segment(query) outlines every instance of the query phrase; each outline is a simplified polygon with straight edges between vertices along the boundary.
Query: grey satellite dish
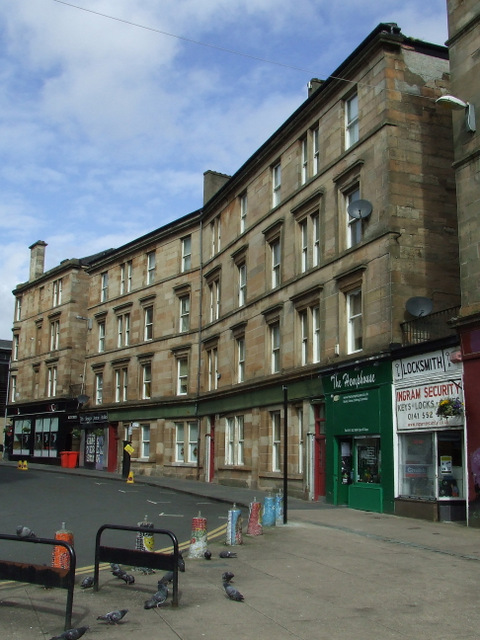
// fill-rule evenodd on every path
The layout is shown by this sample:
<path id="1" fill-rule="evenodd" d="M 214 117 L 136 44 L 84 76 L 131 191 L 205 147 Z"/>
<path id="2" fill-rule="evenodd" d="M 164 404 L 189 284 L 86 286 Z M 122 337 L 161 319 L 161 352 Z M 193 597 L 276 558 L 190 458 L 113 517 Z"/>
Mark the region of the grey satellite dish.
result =
<path id="1" fill-rule="evenodd" d="M 82 405 L 87 403 L 89 399 L 89 396 L 85 395 L 78 395 L 77 398 L 78 403 Z"/>
<path id="2" fill-rule="evenodd" d="M 429 315 L 432 311 L 433 307 L 433 303 L 432 299 L 426 297 L 422 297 L 412 297 L 407 300 L 406 305 L 406 309 L 412 316 L 416 317 L 420 317 Z"/>
<path id="3" fill-rule="evenodd" d="M 367 200 L 359 199 L 352 202 L 348 205 L 347 211 L 350 217 L 357 219 L 365 219 L 369 217 L 372 211 L 372 204 Z"/>

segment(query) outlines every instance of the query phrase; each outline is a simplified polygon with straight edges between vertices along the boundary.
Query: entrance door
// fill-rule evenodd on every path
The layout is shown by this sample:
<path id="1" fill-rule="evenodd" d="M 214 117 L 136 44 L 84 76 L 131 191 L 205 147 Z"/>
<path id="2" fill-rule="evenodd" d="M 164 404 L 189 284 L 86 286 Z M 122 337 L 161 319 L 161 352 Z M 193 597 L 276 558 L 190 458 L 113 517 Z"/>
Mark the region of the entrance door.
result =
<path id="1" fill-rule="evenodd" d="M 314 405 L 314 418 L 315 424 L 314 447 L 314 492 L 313 499 L 317 500 L 321 497 L 325 496 L 325 481 L 326 473 L 325 466 L 326 448 L 325 444 L 326 438 L 324 434 L 324 426 L 325 422 L 324 413 L 324 405 Z"/>
<path id="2" fill-rule="evenodd" d="M 349 492 L 349 486 L 353 481 L 353 443 L 352 438 L 340 438 L 338 441 L 338 471 L 336 475 L 337 479 L 337 497 L 336 504 L 348 504 Z"/>

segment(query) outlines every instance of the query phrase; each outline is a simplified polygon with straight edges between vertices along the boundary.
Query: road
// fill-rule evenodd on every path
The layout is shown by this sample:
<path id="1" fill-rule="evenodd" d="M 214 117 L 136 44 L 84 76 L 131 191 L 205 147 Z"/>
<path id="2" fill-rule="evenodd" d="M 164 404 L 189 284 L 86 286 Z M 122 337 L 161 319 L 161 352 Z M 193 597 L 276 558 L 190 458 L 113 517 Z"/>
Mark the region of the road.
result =
<path id="1" fill-rule="evenodd" d="M 98 529 L 103 524 L 134 526 L 145 518 L 157 528 L 171 530 L 176 536 L 181 546 L 188 548 L 192 527 L 192 519 L 200 514 L 207 519 L 209 539 L 213 538 L 217 530 L 226 524 L 229 508 L 222 503 L 161 488 L 138 483 L 130 484 L 116 480 L 107 480 L 58 472 L 52 473 L 36 470 L 20 471 L 14 467 L 0 467 L 0 492 L 1 518 L 0 533 L 14 534 L 18 525 L 28 525 L 39 537 L 53 538 L 64 522 L 74 536 L 74 546 L 77 557 L 77 568 L 88 567 L 94 564 L 95 536 Z M 0 540 L 0 558 L 50 564 L 51 548 L 43 545 L 23 544 Z M 132 532 L 105 532 L 101 543 L 135 548 L 136 533 Z M 156 551 L 170 545 L 170 537 L 156 535 L 155 540 Z"/>

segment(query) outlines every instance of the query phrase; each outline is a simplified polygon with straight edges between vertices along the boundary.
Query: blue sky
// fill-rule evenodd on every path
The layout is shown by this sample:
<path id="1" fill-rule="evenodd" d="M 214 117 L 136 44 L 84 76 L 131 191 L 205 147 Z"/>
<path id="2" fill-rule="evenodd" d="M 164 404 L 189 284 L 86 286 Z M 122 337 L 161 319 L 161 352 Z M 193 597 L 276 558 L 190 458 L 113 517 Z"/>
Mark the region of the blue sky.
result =
<path id="1" fill-rule="evenodd" d="M 307 83 L 312 77 L 327 78 L 379 22 L 396 22 L 406 35 L 443 45 L 447 38 L 446 0 L 341 0 L 144 0 L 17 0 L 0 5 L 0 224 L 3 250 L 0 255 L 0 338 L 10 339 L 13 319 L 13 287 L 28 279 L 30 245 L 39 239 L 47 242 L 46 270 L 67 258 L 80 258 L 111 247 L 117 247 L 202 206 L 203 173 L 209 169 L 232 175 L 307 97 Z"/>

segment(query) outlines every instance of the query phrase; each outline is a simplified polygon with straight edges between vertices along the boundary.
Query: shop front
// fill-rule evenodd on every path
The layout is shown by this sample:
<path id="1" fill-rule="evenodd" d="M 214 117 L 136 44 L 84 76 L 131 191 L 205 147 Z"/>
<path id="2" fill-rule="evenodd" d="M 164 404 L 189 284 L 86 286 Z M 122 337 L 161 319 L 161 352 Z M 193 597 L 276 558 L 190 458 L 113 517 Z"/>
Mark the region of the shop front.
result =
<path id="1" fill-rule="evenodd" d="M 393 513 L 394 507 L 392 401 L 391 364 L 380 360 L 373 363 L 357 364 L 349 368 L 338 369 L 321 375 L 325 394 L 326 421 L 325 425 L 327 457 L 326 500 L 330 503 L 368 511 Z"/>
<path id="2" fill-rule="evenodd" d="M 88 469 L 93 469 L 113 471 L 116 469 L 117 461 L 117 441 L 118 439 L 116 426 L 109 423 L 108 411 L 82 413 L 79 417 L 79 426 L 82 433 L 80 452 L 80 465 Z"/>
<path id="3" fill-rule="evenodd" d="M 457 347 L 424 353 L 393 361 L 393 375 L 395 390 L 395 407 L 398 456 L 395 514 L 422 518 L 434 521 L 466 521 L 466 479 L 464 409 L 461 362 L 456 361 Z"/>

